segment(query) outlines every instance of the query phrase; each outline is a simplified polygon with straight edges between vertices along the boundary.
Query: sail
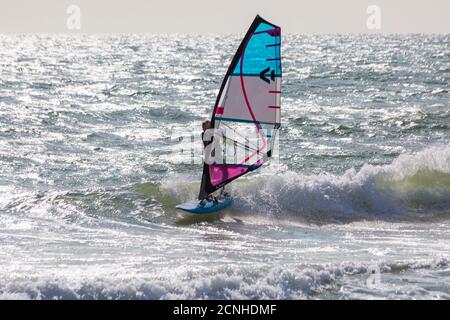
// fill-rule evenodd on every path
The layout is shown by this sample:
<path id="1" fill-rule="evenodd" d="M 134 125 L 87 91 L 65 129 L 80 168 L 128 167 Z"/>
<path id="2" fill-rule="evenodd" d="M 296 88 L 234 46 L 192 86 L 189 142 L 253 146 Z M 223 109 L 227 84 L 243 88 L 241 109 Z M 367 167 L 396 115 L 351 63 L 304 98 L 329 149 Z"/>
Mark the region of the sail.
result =
<path id="1" fill-rule="evenodd" d="M 211 120 L 211 129 L 206 140 L 213 142 L 205 148 L 205 160 L 201 187 L 199 198 L 201 199 L 235 179 L 259 167 L 271 156 L 277 131 L 280 126 L 280 106 L 281 78 L 282 74 L 280 49 L 281 41 L 281 29 L 277 26 L 260 17 L 256 16 L 234 56 L 223 81 L 215 104 Z"/>

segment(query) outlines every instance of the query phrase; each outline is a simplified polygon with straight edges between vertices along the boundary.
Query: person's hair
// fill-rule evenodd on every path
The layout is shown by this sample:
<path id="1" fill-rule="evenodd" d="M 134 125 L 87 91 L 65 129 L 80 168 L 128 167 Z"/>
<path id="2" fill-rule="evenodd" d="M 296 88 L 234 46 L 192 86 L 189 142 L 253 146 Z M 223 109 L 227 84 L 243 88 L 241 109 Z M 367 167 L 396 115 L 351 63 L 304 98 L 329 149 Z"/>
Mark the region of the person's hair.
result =
<path id="1" fill-rule="evenodd" d="M 211 121 L 209 120 L 205 120 L 204 122 L 203 120 L 202 127 L 203 131 L 205 131 L 210 128 L 211 124 Z"/>

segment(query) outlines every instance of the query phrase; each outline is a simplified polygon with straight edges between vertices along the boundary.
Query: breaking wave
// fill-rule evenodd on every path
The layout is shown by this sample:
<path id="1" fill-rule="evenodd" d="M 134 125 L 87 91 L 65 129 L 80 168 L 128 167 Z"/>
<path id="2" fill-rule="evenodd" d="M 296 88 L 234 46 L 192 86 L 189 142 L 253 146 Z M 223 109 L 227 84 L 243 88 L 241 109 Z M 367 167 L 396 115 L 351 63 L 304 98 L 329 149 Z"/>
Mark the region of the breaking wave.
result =
<path id="1" fill-rule="evenodd" d="M 403 216 L 407 214 L 418 215 L 436 213 L 443 215 L 450 214 L 450 146 L 434 146 L 412 155 L 402 154 L 390 164 L 381 166 L 365 165 L 358 171 L 353 168 L 340 175 L 325 174 L 317 175 L 308 175 L 290 171 L 286 171 L 273 176 L 264 175 L 254 176 L 236 185 L 232 192 L 238 196 L 237 206 L 246 211 L 274 213 L 278 214 L 289 213 L 299 214 L 305 217 L 376 218 Z"/>

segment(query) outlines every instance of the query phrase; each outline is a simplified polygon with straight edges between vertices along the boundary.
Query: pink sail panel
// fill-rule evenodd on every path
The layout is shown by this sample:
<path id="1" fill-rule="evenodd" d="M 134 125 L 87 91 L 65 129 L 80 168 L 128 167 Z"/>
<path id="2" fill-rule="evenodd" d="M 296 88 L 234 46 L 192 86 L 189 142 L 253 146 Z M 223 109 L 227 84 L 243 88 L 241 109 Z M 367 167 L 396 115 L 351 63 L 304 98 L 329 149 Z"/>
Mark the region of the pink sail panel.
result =
<path id="1" fill-rule="evenodd" d="M 253 170 L 259 167 L 263 164 L 263 160 L 261 159 L 251 166 L 239 165 L 224 165 L 214 164 L 209 166 L 209 171 L 210 181 L 213 186 L 217 186 L 224 181 L 230 181 L 246 173 L 250 170 Z"/>
<path id="2" fill-rule="evenodd" d="M 215 186 L 221 183 L 221 182 L 229 180 L 241 175 L 247 172 L 248 171 L 248 167 L 244 166 L 234 166 L 222 165 L 218 165 L 214 164 L 216 165 L 210 165 L 209 168 L 210 180 L 212 185 Z"/>

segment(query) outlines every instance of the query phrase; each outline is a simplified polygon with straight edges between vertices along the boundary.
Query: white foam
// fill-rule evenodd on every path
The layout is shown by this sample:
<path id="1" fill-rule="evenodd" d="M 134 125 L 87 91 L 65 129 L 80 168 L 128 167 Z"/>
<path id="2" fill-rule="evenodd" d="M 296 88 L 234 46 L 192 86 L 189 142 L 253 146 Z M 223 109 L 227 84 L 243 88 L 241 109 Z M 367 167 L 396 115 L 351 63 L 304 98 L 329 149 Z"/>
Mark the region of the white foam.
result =
<path id="1" fill-rule="evenodd" d="M 238 197 L 237 205 L 252 212 L 283 213 L 290 212 L 308 214 L 344 215 L 348 217 L 374 215 L 394 215 L 421 209 L 428 211 L 435 209 L 446 212 L 450 211 L 450 146 L 435 146 L 412 155 L 402 154 L 389 165 L 375 166 L 366 164 L 358 171 L 352 168 L 340 176 L 330 174 L 310 175 L 289 171 L 285 171 L 272 176 L 260 175 L 238 181 L 233 185 L 233 191 Z"/>
<path id="2" fill-rule="evenodd" d="M 224 267 L 177 273 L 171 272 L 161 272 L 156 276 L 146 273 L 138 275 L 134 273 L 127 274 L 123 272 L 94 277 L 84 276 L 80 274 L 44 276 L 29 276 L 13 278 L 3 275 L 0 279 L 0 299 L 301 299 L 314 297 L 329 290 L 335 290 L 339 283 L 346 277 L 357 277 L 359 285 L 365 289 L 365 279 L 373 266 L 370 264 L 342 263 L 338 265 L 325 265 L 313 267 L 296 266 L 292 265 L 288 266 L 264 268 L 246 267 Z M 437 272 L 448 267 L 449 261 L 444 258 L 439 260 L 385 263 L 378 264 L 377 269 L 383 274 L 401 271 L 427 270 Z"/>

